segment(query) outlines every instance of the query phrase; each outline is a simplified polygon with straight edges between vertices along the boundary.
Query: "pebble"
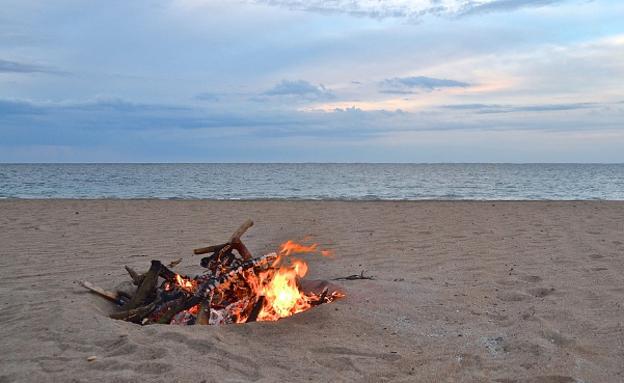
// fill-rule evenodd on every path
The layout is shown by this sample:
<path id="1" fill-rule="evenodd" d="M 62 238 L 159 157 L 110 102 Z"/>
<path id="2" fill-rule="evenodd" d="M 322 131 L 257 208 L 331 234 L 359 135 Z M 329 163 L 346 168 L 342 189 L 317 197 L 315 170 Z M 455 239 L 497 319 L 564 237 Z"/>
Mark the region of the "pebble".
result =
<path id="1" fill-rule="evenodd" d="M 87 359 L 87 361 L 91 362 L 96 360 L 98 358 L 95 356 L 89 356 Z"/>

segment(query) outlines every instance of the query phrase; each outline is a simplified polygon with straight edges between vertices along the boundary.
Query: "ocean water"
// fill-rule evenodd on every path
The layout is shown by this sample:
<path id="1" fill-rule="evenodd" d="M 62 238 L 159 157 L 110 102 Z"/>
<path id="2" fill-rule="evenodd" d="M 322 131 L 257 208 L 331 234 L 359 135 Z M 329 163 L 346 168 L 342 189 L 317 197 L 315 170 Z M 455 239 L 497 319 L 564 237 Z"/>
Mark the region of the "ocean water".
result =
<path id="1" fill-rule="evenodd" d="M 435 199 L 468 200 L 580 200 L 592 199 L 624 200 L 624 164 L 0 164 L 0 198 L 150 198 L 173 199 L 333 199 L 356 200 L 412 200 Z"/>

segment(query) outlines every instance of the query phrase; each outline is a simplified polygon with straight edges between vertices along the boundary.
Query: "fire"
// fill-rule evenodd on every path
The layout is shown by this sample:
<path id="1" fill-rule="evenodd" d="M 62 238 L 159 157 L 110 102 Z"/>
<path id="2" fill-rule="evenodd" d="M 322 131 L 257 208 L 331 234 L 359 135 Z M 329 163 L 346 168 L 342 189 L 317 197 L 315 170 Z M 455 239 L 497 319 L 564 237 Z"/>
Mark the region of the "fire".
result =
<path id="1" fill-rule="evenodd" d="M 274 271 L 260 275 L 260 281 L 252 285 L 261 286 L 257 294 L 264 297 L 264 303 L 261 311 L 256 320 L 261 321 L 274 321 L 310 309 L 314 303 L 322 303 L 326 299 L 331 300 L 344 296 L 334 291 L 330 297 L 321 297 L 311 293 L 307 295 L 302 291 L 299 285 L 299 279 L 307 275 L 308 265 L 304 260 L 288 257 L 295 253 L 307 253 L 319 251 L 317 243 L 307 246 L 288 240 L 280 245 L 280 256 L 273 266 Z M 328 250 L 321 250 L 321 254 L 326 256 L 332 253 Z M 286 259 L 290 260 L 290 264 L 284 264 Z"/>
<path id="2" fill-rule="evenodd" d="M 291 240 L 289 240 L 280 245 L 280 254 L 286 255 L 290 255 L 294 253 L 307 253 L 316 251 L 318 246 L 317 244 L 314 244 L 307 246 L 299 244 Z"/>
<path id="3" fill-rule="evenodd" d="M 177 273 L 175 277 L 176 279 L 176 283 L 178 287 L 189 292 L 194 292 L 196 287 L 196 282 L 192 280 L 183 278 L 183 277 L 178 274 Z"/>
<path id="4" fill-rule="evenodd" d="M 272 321 L 287 317 L 299 312 L 305 311 L 311 307 L 310 300 L 299 287 L 298 280 L 306 274 L 308 268 L 306 263 L 301 260 L 294 259 L 291 266 L 282 266 L 273 274 L 268 282 L 263 288 L 261 294 L 265 298 L 265 303 L 258 317 L 257 321 Z"/>
<path id="5" fill-rule="evenodd" d="M 200 308 L 199 305 L 196 305 L 187 310 L 191 315 L 197 315 L 199 311 Z"/>
<path id="6" fill-rule="evenodd" d="M 251 270 L 241 274 L 238 280 L 221 286 L 215 290 L 214 298 L 211 303 L 211 310 L 225 310 L 235 323 L 245 323 L 251 314 L 255 305 L 259 305 L 256 320 L 261 321 L 275 321 L 309 309 L 314 305 L 332 301 L 345 295 L 338 292 L 327 294 L 327 290 L 321 295 L 305 292 L 301 289 L 299 281 L 308 273 L 308 265 L 304 260 L 291 256 L 295 254 L 317 252 L 325 256 L 332 254 L 329 250 L 320 250 L 317 244 L 304 245 L 288 240 L 280 245 L 279 252 L 274 262 L 264 269 L 258 270 Z M 165 286 L 165 291 L 169 291 L 174 288 L 185 291 L 188 295 L 196 292 L 199 286 L 197 280 L 184 277 L 176 273 L 175 283 Z M 195 306 L 184 311 L 185 315 L 197 316 L 199 312 L 199 306 Z"/>

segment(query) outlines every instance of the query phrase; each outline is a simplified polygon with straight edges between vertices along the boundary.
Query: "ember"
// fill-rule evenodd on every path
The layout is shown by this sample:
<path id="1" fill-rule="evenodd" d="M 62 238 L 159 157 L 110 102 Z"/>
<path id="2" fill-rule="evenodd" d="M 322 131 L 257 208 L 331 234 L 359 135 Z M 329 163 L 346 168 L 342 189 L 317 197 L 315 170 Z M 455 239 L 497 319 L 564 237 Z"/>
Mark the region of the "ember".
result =
<path id="1" fill-rule="evenodd" d="M 140 275 L 130 268 L 125 267 L 137 288 L 133 291 L 121 290 L 114 292 L 106 291 L 87 282 L 81 282 L 82 286 L 116 303 L 121 309 L 110 316 L 115 319 L 120 319 L 143 324 L 211 324 L 243 323 L 255 321 L 274 321 L 307 310 L 316 305 L 330 302 L 345 295 L 324 281 L 316 284 L 316 289 L 302 289 L 302 278 L 307 274 L 308 266 L 303 260 L 294 258 L 292 254 L 318 252 L 324 256 L 331 255 L 330 250 L 320 250 L 317 244 L 306 246 L 289 240 L 281 245 L 278 253 L 271 253 L 258 258 L 253 257 L 240 238 L 253 224 L 249 219 L 235 232 L 227 243 L 193 250 L 195 254 L 211 254 L 201 259 L 200 265 L 207 269 L 204 273 L 193 278 L 175 273 L 159 261 L 153 261 L 149 271 Z"/>

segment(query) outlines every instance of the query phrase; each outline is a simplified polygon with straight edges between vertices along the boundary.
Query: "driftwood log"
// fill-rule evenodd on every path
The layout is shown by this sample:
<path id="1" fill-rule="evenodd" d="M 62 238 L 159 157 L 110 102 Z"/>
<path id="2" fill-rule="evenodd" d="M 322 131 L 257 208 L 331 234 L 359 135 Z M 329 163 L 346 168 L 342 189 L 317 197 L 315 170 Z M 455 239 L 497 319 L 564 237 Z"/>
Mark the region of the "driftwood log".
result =
<path id="1" fill-rule="evenodd" d="M 130 276 L 136 286 L 138 286 L 140 285 L 142 281 L 144 276 L 143 274 L 139 274 L 133 269 L 128 266 L 124 266 L 126 270 Z"/>
<path id="2" fill-rule="evenodd" d="M 124 306 L 124 310 L 131 310 L 147 304 L 147 300 L 155 292 L 159 275 L 163 266 L 160 261 L 153 260 L 149 270 L 144 276 L 134 296 L 127 305 Z"/>
<path id="3" fill-rule="evenodd" d="M 113 302 L 118 305 L 122 305 L 125 301 L 117 293 L 105 290 L 87 281 L 77 281 L 81 286 L 107 299 L 108 300 Z"/>
<path id="4" fill-rule="evenodd" d="M 145 317 L 151 313 L 156 307 L 158 302 L 154 301 L 149 304 L 134 309 L 124 310 L 110 314 L 109 318 L 123 320 L 134 322 L 139 322 Z"/>
<path id="5" fill-rule="evenodd" d="M 231 250 L 236 250 L 241 256 L 244 261 L 251 259 L 252 257 L 250 252 L 242 242 L 240 238 L 253 225 L 253 221 L 248 219 L 234 232 L 227 243 L 194 249 L 193 252 L 196 255 L 212 253 L 218 259 Z"/>

